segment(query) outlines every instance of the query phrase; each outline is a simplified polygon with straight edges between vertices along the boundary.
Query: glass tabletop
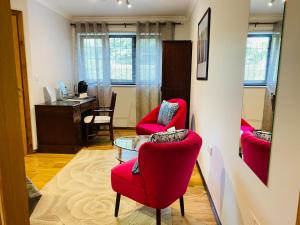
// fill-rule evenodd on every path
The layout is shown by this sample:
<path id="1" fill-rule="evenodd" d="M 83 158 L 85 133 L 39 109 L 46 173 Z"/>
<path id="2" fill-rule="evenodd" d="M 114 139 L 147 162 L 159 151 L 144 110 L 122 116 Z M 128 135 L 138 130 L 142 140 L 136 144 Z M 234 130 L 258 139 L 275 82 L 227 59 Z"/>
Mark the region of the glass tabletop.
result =
<path id="1" fill-rule="evenodd" d="M 141 135 L 139 136 L 127 136 L 118 138 L 115 140 L 114 141 L 114 145 L 120 148 L 132 151 L 138 151 L 139 147 L 144 143 L 148 141 L 148 135 Z"/>

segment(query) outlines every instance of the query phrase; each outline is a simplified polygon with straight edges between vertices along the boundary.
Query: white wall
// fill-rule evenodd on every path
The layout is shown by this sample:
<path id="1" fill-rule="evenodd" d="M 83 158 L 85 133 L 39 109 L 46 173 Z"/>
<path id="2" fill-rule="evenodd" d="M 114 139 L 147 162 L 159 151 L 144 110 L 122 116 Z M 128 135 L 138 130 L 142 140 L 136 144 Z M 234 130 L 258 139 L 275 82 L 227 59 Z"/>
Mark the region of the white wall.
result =
<path id="1" fill-rule="evenodd" d="M 177 40 L 190 40 L 190 22 L 189 20 L 187 21 L 182 22 L 182 25 L 177 25 L 175 28 L 175 32 L 174 39 Z"/>
<path id="2" fill-rule="evenodd" d="M 264 87 L 244 87 L 243 98 L 242 117 L 254 127 L 257 129 L 261 129 L 262 127 L 263 116 L 265 99 L 266 88 Z"/>
<path id="3" fill-rule="evenodd" d="M 127 86 L 115 86 L 111 89 L 117 93 L 117 97 L 115 113 L 114 118 L 114 126 L 117 127 L 135 127 L 136 125 L 136 89 L 134 85 L 133 87 Z"/>
<path id="4" fill-rule="evenodd" d="M 279 79 L 278 94 L 274 128 L 273 143 L 270 165 L 269 183 L 267 188 L 243 162 L 238 155 L 240 121 L 243 93 L 243 77 L 246 39 L 248 26 L 249 0 L 230 0 L 226 1 L 210 0 L 201 0 L 195 5 L 191 20 L 191 33 L 193 41 L 193 54 L 191 102 L 191 114 L 194 118 L 196 129 L 203 138 L 203 145 L 199 159 L 200 165 L 204 175 L 223 225 L 250 225 L 251 214 L 255 215 L 261 225 L 295 225 L 300 183 L 299 175 L 300 169 L 300 146 L 297 138 L 298 134 L 300 109 L 299 100 L 300 95 L 299 88 L 300 78 L 299 74 L 300 68 L 300 32 L 298 24 L 300 20 L 300 4 L 299 0 L 287 0 L 286 18 L 284 31 L 282 57 Z M 209 75 L 209 81 L 199 81 L 195 80 L 196 68 L 196 54 L 197 24 L 209 5 L 212 9 Z M 207 150 L 212 147 L 212 154 Z"/>
<path id="5" fill-rule="evenodd" d="M 71 89 L 73 84 L 72 67 L 72 63 L 71 34 L 70 21 L 64 17 L 45 7 L 36 1 L 32 0 L 23 1 L 21 0 L 12 0 L 11 5 L 12 9 L 17 9 L 23 11 L 24 19 L 26 52 L 28 71 L 29 93 L 30 97 L 33 138 L 33 146 L 35 150 L 37 146 L 35 114 L 34 109 L 34 104 L 44 103 L 43 87 L 47 85 L 54 88 L 57 87 L 58 81 L 62 80 Z"/>

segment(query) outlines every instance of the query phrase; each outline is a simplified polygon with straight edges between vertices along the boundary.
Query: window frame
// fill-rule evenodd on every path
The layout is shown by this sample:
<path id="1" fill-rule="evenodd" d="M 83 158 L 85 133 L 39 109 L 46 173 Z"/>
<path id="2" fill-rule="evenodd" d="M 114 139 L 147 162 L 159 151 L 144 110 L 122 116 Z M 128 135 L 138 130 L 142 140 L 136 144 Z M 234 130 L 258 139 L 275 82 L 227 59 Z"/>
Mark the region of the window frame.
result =
<path id="1" fill-rule="evenodd" d="M 268 75 L 270 60 L 271 53 L 272 41 L 272 34 L 270 33 L 249 33 L 247 37 L 247 39 L 248 41 L 248 38 L 263 37 L 267 37 L 269 40 L 268 50 L 267 57 L 266 69 L 265 80 L 261 81 L 257 81 L 253 80 L 249 82 L 248 80 L 247 83 L 244 79 L 244 86 L 248 87 L 259 86 L 263 87 L 267 85 Z M 246 62 L 245 65 L 246 67 Z M 247 55 L 246 56 L 247 58 Z"/>
<path id="2" fill-rule="evenodd" d="M 136 85 L 136 34 L 117 33 L 112 33 L 114 34 L 109 34 L 109 41 L 111 37 L 112 38 L 131 38 L 132 42 L 132 79 L 131 81 L 123 80 L 113 80 L 111 77 L 111 73 L 110 75 L 111 85 L 120 86 L 132 86 Z M 110 64 L 110 72 L 111 70 L 111 62 Z M 110 46 L 109 47 L 110 49 Z M 110 60 L 109 61 L 110 63 Z"/>

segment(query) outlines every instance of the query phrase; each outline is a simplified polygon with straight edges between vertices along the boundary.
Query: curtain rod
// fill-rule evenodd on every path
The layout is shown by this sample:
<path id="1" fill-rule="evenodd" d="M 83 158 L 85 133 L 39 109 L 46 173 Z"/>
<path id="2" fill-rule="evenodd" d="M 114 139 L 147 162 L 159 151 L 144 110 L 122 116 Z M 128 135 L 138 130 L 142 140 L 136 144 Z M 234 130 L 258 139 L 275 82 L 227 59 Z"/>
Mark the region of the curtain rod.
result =
<path id="1" fill-rule="evenodd" d="M 107 25 L 112 26 L 126 26 L 124 27 L 129 26 L 133 26 L 138 24 L 136 23 L 107 23 Z M 182 23 L 180 22 L 171 22 L 172 24 L 177 25 L 182 25 Z M 72 26 L 73 26 L 77 25 L 74 23 L 69 24 Z M 161 22 L 163 23 L 159 23 L 162 24 L 168 24 L 165 22 Z M 155 22 L 150 22 L 150 24 L 155 24 Z M 98 23 L 96 24 L 100 24 L 102 23 Z M 87 22 L 90 23 L 92 22 Z M 143 22 L 142 24 L 144 24 Z"/>
<path id="2" fill-rule="evenodd" d="M 250 22 L 249 25 L 256 25 L 254 26 L 259 25 L 274 25 L 278 22 Z"/>

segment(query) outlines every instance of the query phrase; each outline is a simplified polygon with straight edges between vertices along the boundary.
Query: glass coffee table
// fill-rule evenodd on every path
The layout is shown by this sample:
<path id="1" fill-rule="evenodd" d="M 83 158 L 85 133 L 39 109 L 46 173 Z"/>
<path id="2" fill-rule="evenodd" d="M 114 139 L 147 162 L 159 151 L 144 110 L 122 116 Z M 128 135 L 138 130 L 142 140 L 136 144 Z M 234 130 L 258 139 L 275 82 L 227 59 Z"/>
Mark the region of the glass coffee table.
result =
<path id="1" fill-rule="evenodd" d="M 114 139 L 114 144 L 118 149 L 118 151 L 116 155 L 116 159 L 120 162 L 120 164 L 128 161 L 138 156 L 138 151 L 140 147 L 143 143 L 147 142 L 149 136 L 147 135 L 142 135 L 138 136 L 126 136 L 118 138 L 115 141 Z"/>

